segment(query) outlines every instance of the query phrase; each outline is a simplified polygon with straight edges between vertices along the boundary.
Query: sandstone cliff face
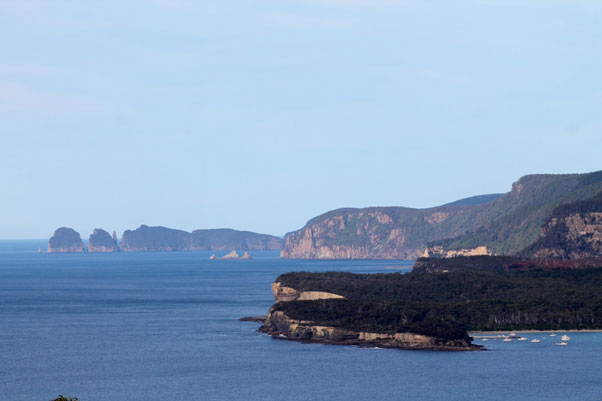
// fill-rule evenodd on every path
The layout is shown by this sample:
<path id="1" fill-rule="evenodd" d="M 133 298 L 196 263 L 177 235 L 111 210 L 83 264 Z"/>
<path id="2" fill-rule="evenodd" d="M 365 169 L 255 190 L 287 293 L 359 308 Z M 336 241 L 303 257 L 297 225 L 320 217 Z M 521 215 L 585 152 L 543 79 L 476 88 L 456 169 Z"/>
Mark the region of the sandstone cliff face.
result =
<path id="1" fill-rule="evenodd" d="M 291 319 L 281 311 L 270 311 L 263 325 L 258 331 L 267 333 L 275 338 L 307 342 L 342 345 L 354 345 L 387 348 L 414 349 L 467 350 L 477 349 L 463 340 L 443 341 L 432 337 L 411 333 L 387 333 L 359 332 L 328 326 L 317 325 L 310 321 L 306 321 Z"/>
<path id="2" fill-rule="evenodd" d="M 62 227 L 57 229 L 49 240 L 48 245 L 48 253 L 80 253 L 85 251 L 83 242 L 79 233 L 72 229 L 66 227 Z"/>
<path id="3" fill-rule="evenodd" d="M 284 258 L 320 259 L 416 259 L 424 254 L 427 240 L 457 233 L 463 221 L 469 219 L 471 206 L 465 207 L 444 207 L 436 209 L 381 208 L 349 209 L 331 212 L 311 220 L 303 229 L 285 235 L 285 247 L 280 256 Z"/>
<path id="4" fill-rule="evenodd" d="M 318 325 L 311 321 L 292 319 L 283 312 L 271 308 L 259 331 L 267 333 L 275 338 L 307 342 L 331 344 L 369 346 L 377 346 L 383 348 L 422 349 L 468 350 L 477 348 L 462 340 L 446 341 L 423 335 L 411 333 L 382 333 L 355 331 L 330 326 Z M 320 291 L 299 291 L 293 288 L 284 286 L 276 282 L 271 285 L 276 302 L 305 301 L 311 301 L 327 299 L 345 299 L 341 295 Z"/>
<path id="5" fill-rule="evenodd" d="M 574 259 L 593 258 L 602 257 L 602 212 L 592 212 L 588 213 L 574 213 L 567 216 L 559 217 L 555 217 L 549 220 L 542 230 L 541 238 L 531 247 L 531 253 L 533 257 L 538 258 Z"/>
<path id="6" fill-rule="evenodd" d="M 327 292 L 317 291 L 299 291 L 293 288 L 284 286 L 278 282 L 274 282 L 271 286 L 272 291 L 274 295 L 276 302 L 288 302 L 298 300 L 308 300 L 331 299 L 344 299 L 344 297 L 337 294 Z"/>
<path id="7" fill-rule="evenodd" d="M 111 236 L 107 231 L 98 228 L 93 231 L 89 238 L 88 245 L 88 252 L 93 253 L 100 253 L 117 252 L 119 249 L 116 241 Z"/>
<path id="8" fill-rule="evenodd" d="M 493 251 L 488 249 L 484 246 L 479 246 L 472 249 L 465 249 L 447 250 L 440 246 L 433 246 L 426 249 L 423 256 L 426 257 L 437 257 L 450 258 L 460 256 L 474 256 L 493 255 Z"/>

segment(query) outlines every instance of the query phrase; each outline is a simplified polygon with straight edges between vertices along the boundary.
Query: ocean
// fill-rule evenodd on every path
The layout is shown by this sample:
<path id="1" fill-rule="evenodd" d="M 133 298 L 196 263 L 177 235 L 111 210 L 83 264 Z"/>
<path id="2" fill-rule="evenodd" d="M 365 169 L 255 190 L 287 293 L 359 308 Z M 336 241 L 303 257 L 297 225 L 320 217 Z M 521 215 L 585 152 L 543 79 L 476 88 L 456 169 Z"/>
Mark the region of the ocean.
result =
<path id="1" fill-rule="evenodd" d="M 257 332 L 258 324 L 238 321 L 239 317 L 265 314 L 274 301 L 269 285 L 281 273 L 293 271 L 346 271 L 366 273 L 410 271 L 411 261 L 320 261 L 280 260 L 276 252 L 252 252 L 254 260 L 210 261 L 208 252 L 83 254 L 36 254 L 37 247 L 46 248 L 44 241 L 0 241 L 0 392 L 6 401 L 46 401 L 59 395 L 78 397 L 80 401 L 229 400 L 447 400 L 451 401 L 484 400 L 560 400 L 602 400 L 602 333 L 572 333 L 568 347 L 553 346 L 558 338 L 545 333 L 527 334 L 528 339 L 539 338 L 541 343 L 493 340 L 478 343 L 486 345 L 486 351 L 472 352 L 412 351 L 307 344 L 273 339 Z"/>

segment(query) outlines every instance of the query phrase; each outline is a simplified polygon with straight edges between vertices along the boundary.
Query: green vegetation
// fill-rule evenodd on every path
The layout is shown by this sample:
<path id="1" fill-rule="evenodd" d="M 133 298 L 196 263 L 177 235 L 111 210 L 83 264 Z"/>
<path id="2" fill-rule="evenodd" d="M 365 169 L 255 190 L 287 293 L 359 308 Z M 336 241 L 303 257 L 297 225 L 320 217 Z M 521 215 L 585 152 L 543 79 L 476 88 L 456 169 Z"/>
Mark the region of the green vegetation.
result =
<path id="1" fill-rule="evenodd" d="M 427 246 L 442 246 L 444 250 L 472 249 L 479 246 L 485 246 L 496 254 L 518 254 L 538 238 L 542 225 L 559 206 L 587 199 L 602 191 L 602 171 L 585 174 L 543 175 L 525 176 L 514 184 L 511 191 L 501 196 L 495 195 L 479 196 L 428 209 L 417 209 L 401 207 L 372 207 L 360 209 L 347 208 L 334 210 L 309 220 L 304 228 L 311 228 L 313 248 L 325 247 L 336 250 L 337 257 L 345 257 L 347 249 L 354 249 L 354 257 L 373 258 L 415 258 L 421 255 Z M 306 248 L 298 246 L 305 237 L 305 229 L 286 234 L 289 241 L 284 253 L 288 257 L 311 257 L 316 253 L 308 252 Z"/>
<path id="2" fill-rule="evenodd" d="M 230 229 L 218 229 L 196 230 L 191 233 L 185 231 L 172 229 L 164 227 L 151 227 L 144 225 L 135 230 L 125 230 L 119 247 L 123 251 L 178 251 L 201 250 L 262 250 L 283 249 L 283 239 L 274 236 Z"/>
<path id="3" fill-rule="evenodd" d="M 495 201 L 490 203 L 488 208 L 474 218 L 478 227 L 462 235 L 442 240 L 429 241 L 429 246 L 440 245 L 447 249 L 466 249 L 484 245 L 493 250 L 497 254 L 517 254 L 537 239 L 541 231 L 541 225 L 556 211 L 559 206 L 588 199 L 602 191 L 602 171 L 584 174 L 552 175 L 532 175 L 523 177 L 513 185 L 513 190 Z"/>
<path id="4" fill-rule="evenodd" d="M 141 225 L 137 230 L 126 230 L 123 234 L 120 246 L 122 250 L 127 251 L 131 250 L 138 251 L 182 251 L 190 249 L 190 233 L 180 230 L 175 230 L 160 226 L 154 227 L 150 227 L 146 225 Z"/>
<path id="5" fill-rule="evenodd" d="M 338 299 L 284 302 L 278 303 L 273 307 L 294 319 L 309 320 L 321 325 L 338 327 L 356 331 L 365 331 L 386 333 L 409 332 L 437 337 L 443 339 L 467 339 L 467 331 L 490 330 L 517 330 L 602 329 L 602 297 L 599 290 L 602 286 L 602 268 L 559 270 L 529 269 L 525 271 L 509 271 L 505 268 L 512 258 L 489 258 L 486 266 L 479 266 L 478 260 L 484 259 L 457 258 L 455 268 L 449 261 L 445 267 L 448 273 L 368 274 L 336 273 L 286 273 L 275 280 L 294 289 L 332 292 L 344 296 L 343 300 Z"/>

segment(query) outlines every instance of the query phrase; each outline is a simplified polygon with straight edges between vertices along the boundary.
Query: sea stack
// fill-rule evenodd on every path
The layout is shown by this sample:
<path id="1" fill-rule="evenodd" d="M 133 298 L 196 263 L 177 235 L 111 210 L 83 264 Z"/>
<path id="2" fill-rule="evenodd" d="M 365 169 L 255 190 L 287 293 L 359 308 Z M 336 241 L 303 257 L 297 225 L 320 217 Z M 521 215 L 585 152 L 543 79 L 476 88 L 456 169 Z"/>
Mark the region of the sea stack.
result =
<path id="1" fill-rule="evenodd" d="M 234 250 L 233 249 L 230 253 L 222 257 L 221 259 L 227 260 L 230 259 L 239 259 L 239 257 L 238 253 Z"/>
<path id="2" fill-rule="evenodd" d="M 252 257 L 246 250 L 241 258 L 243 260 L 247 260 L 252 259 Z"/>
<path id="3" fill-rule="evenodd" d="M 48 253 L 80 253 L 84 252 L 84 244 L 79 233 L 71 228 L 62 227 L 57 229 L 49 240 L 48 245 Z"/>
<path id="4" fill-rule="evenodd" d="M 118 247 L 116 242 L 111 236 L 108 232 L 102 229 L 96 228 L 90 236 L 88 244 L 88 252 L 101 253 L 114 252 L 118 252 Z"/>

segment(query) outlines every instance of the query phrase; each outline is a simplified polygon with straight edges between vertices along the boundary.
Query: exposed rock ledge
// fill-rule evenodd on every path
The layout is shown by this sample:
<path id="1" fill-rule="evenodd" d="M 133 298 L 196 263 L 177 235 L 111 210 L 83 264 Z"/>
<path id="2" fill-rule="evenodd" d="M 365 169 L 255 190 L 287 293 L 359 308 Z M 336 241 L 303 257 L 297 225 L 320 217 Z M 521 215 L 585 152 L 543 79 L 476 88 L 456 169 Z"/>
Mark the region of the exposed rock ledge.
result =
<path id="1" fill-rule="evenodd" d="M 447 250 L 440 246 L 434 246 L 425 250 L 423 257 L 434 257 L 451 258 L 461 256 L 474 256 L 493 255 L 493 251 L 484 246 L 479 246 L 471 249 L 467 249 Z"/>
<path id="2" fill-rule="evenodd" d="M 333 293 L 317 291 L 299 291 L 293 288 L 289 287 L 283 286 L 278 282 L 274 282 L 271 286 L 272 291 L 277 302 L 286 302 L 298 300 L 302 301 L 305 300 L 334 299 L 344 299 L 344 297 Z"/>
<path id="3" fill-rule="evenodd" d="M 283 311 L 276 311 L 272 308 L 264 319 L 263 324 L 258 331 L 268 333 L 275 338 L 306 342 L 388 348 L 443 350 L 477 350 L 482 347 L 469 344 L 464 340 L 445 341 L 432 337 L 411 333 L 381 333 L 354 331 L 328 326 L 315 325 L 312 321 L 290 319 Z M 323 299 L 345 299 L 340 295 L 328 292 L 314 291 L 299 291 L 290 287 L 283 286 L 278 282 L 273 282 L 271 288 L 277 302 L 304 301 L 311 301 Z"/>
<path id="4" fill-rule="evenodd" d="M 334 327 L 314 325 L 312 321 L 302 321 L 289 318 L 281 311 L 270 311 L 263 325 L 258 331 L 270 334 L 273 338 L 315 343 L 346 345 L 355 345 L 369 347 L 394 348 L 420 350 L 445 350 L 454 351 L 477 350 L 482 347 L 467 344 L 464 340 L 449 341 L 442 341 L 432 337 L 411 333 L 391 333 L 357 332 Z"/>

